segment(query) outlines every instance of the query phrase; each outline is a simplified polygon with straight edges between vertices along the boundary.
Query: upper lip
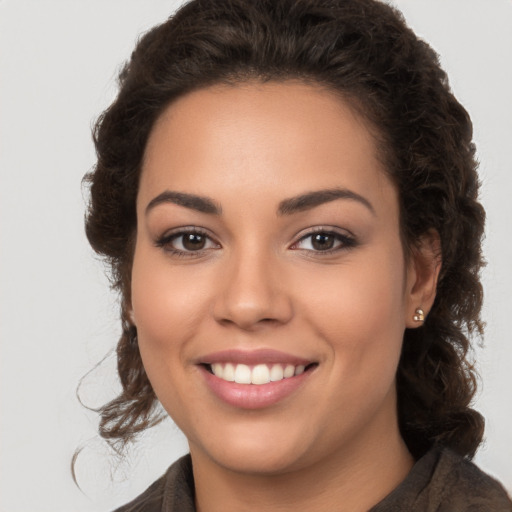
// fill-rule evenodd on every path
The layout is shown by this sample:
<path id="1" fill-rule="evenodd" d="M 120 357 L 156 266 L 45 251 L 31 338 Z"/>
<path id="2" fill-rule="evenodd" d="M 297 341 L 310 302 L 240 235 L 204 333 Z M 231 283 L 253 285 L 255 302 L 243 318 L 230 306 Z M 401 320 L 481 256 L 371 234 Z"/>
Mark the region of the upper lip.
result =
<path id="1" fill-rule="evenodd" d="M 260 349 L 250 350 L 228 349 L 207 354 L 198 358 L 198 364 L 230 363 L 251 365 L 262 364 L 290 364 L 295 366 L 302 365 L 307 366 L 315 361 L 272 349 Z"/>

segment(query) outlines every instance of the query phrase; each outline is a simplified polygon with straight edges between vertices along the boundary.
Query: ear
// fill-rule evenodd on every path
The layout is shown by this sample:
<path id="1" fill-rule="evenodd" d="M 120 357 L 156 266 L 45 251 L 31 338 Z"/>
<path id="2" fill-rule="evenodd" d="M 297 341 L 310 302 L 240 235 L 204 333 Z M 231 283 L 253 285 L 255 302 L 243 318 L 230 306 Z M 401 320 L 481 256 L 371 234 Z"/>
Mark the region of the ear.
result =
<path id="1" fill-rule="evenodd" d="M 442 264 L 442 255 L 440 239 L 438 232 L 434 229 L 430 229 L 425 233 L 415 245 L 412 250 L 409 259 L 407 271 L 406 290 L 406 328 L 414 328 L 422 326 L 424 322 L 413 319 L 417 314 L 416 310 L 419 308 L 424 312 L 425 319 L 433 304 L 436 294 L 437 284 Z"/>

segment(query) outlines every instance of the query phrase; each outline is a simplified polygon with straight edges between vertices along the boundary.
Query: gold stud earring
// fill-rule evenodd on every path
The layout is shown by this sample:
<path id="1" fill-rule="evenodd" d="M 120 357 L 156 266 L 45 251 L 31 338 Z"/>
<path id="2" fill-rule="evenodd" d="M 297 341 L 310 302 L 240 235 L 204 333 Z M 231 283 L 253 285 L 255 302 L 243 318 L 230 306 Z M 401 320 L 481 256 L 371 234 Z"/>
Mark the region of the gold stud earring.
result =
<path id="1" fill-rule="evenodd" d="M 417 322 L 423 322 L 425 317 L 424 315 L 424 311 L 420 308 L 417 308 L 413 317 L 413 320 Z"/>

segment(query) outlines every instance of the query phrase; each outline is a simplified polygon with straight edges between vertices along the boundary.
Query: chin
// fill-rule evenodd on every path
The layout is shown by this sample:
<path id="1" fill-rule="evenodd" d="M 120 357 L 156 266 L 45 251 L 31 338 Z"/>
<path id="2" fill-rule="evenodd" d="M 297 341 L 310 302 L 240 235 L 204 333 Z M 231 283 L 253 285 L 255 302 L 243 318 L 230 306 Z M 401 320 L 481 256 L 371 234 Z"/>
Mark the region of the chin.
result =
<path id="1" fill-rule="evenodd" d="M 189 443 L 192 457 L 201 451 L 201 457 L 207 457 L 217 465 L 233 472 L 249 474 L 272 475 L 284 473 L 300 468 L 304 462 L 305 454 L 304 447 L 308 445 L 304 435 L 291 435 L 289 430 L 284 423 L 281 427 L 282 432 L 278 432 L 255 428 L 242 434 L 230 433 L 220 440 L 210 437 L 208 442 L 202 445 L 196 445 Z"/>
<path id="2" fill-rule="evenodd" d="M 223 450 L 218 455 L 213 453 L 209 456 L 214 457 L 213 461 L 219 466 L 236 473 L 251 475 L 269 476 L 287 473 L 294 470 L 299 469 L 301 465 L 296 453 L 273 453 L 269 450 L 254 450 L 240 449 L 235 451 L 231 449 L 227 451 Z"/>

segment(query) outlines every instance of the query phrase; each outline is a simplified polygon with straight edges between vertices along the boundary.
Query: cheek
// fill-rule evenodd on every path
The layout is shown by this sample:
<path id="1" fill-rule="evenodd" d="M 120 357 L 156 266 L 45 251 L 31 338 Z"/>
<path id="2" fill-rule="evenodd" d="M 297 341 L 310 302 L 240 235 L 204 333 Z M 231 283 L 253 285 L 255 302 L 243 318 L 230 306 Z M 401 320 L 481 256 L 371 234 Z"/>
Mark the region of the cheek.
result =
<path id="1" fill-rule="evenodd" d="M 302 304 L 302 308 L 322 338 L 327 340 L 335 357 L 350 366 L 349 372 L 356 369 L 358 363 L 381 365 L 395 366 L 399 356 L 405 326 L 403 282 L 403 264 L 384 252 L 379 256 L 377 250 L 368 258 L 359 258 L 333 269 L 328 269 L 324 274 L 317 275 L 314 283 L 303 282 L 304 286 L 315 290 L 315 293 L 303 294 L 307 299 Z"/>
<path id="2" fill-rule="evenodd" d="M 155 256 L 148 251 L 141 249 L 135 253 L 132 275 L 132 305 L 135 317 L 139 339 L 144 344 L 150 344 L 153 349 L 162 350 L 174 350 L 195 334 L 207 308 L 207 297 L 201 284 L 202 276 L 195 272 L 192 280 L 190 274 L 176 266 L 172 267 L 161 255 Z"/>
<path id="3" fill-rule="evenodd" d="M 165 257 L 155 254 L 153 250 L 142 247 L 135 252 L 132 274 L 132 303 L 137 329 L 139 347 L 145 370 L 158 398 L 166 410 L 172 413 L 173 419 L 180 425 L 184 411 L 188 410 L 189 390 L 181 384 L 187 379 L 186 372 L 190 370 L 190 365 L 185 364 L 189 358 L 190 347 L 201 328 L 201 323 L 208 308 L 203 288 L 197 284 L 202 280 L 198 275 L 196 280 L 191 280 L 190 274 L 177 267 L 171 267 Z"/>

